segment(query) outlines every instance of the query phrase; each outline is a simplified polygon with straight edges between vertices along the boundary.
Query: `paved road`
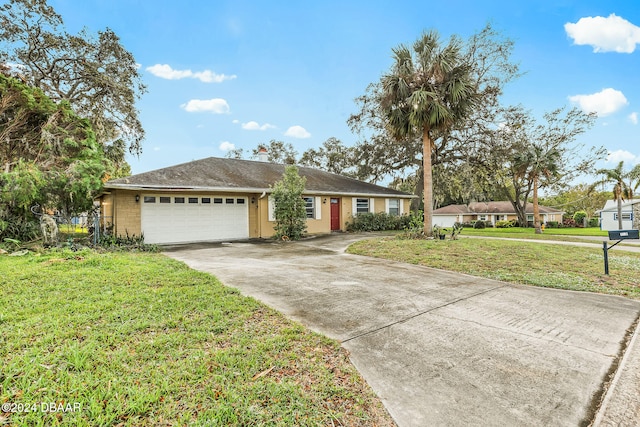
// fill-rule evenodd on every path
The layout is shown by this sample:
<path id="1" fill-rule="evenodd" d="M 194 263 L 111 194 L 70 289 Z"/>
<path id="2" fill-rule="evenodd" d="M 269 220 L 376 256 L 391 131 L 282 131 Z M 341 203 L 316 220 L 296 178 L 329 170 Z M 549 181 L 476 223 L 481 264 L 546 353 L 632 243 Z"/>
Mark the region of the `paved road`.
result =
<path id="1" fill-rule="evenodd" d="M 167 255 L 184 261 L 193 268 L 212 273 L 226 284 L 260 300 L 311 328 L 341 341 L 350 352 L 353 363 L 380 397 L 399 426 L 571 426 L 586 425 L 594 420 L 599 401 L 605 396 L 607 378 L 614 373 L 625 353 L 626 343 L 640 314 L 640 303 L 620 297 L 521 286 L 423 267 L 345 254 L 346 245 L 363 236 L 339 235 L 294 243 L 242 243 L 186 246 L 167 250 Z"/>

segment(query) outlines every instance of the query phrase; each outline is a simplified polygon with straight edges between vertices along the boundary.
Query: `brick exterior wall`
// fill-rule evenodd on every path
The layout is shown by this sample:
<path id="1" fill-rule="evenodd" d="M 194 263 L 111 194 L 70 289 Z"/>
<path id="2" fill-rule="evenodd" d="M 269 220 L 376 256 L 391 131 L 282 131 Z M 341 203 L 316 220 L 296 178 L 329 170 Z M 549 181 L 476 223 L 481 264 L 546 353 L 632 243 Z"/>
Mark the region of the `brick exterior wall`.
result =
<path id="1" fill-rule="evenodd" d="M 122 190 L 116 190 L 113 195 L 114 205 L 114 233 L 119 236 L 124 236 L 128 234 L 130 236 L 141 236 L 141 201 L 136 202 L 135 197 L 139 192 Z"/>

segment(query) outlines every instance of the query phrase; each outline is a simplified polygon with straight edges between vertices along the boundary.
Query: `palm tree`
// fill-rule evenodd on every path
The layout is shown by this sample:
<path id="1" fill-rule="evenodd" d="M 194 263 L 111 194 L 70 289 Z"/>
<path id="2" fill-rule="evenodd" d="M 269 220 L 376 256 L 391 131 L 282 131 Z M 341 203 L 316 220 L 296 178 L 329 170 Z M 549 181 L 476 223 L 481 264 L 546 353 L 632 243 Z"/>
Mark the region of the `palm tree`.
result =
<path id="1" fill-rule="evenodd" d="M 533 192 L 533 211 L 535 234 L 542 234 L 540 221 L 538 197 L 538 191 L 541 179 L 548 179 L 558 175 L 559 166 L 562 160 L 561 154 L 557 149 L 553 148 L 546 150 L 541 146 L 537 145 L 532 145 L 526 150 L 516 156 L 515 163 L 519 173 L 526 177 L 532 182 Z"/>
<path id="2" fill-rule="evenodd" d="M 595 183 L 592 187 L 602 184 L 613 183 L 613 200 L 617 200 L 618 221 L 619 229 L 623 229 L 622 216 L 622 201 L 632 199 L 633 197 L 633 192 L 637 190 L 640 185 L 640 163 L 627 172 L 624 171 L 624 162 L 620 161 L 618 165 L 612 169 L 598 169 L 595 174 L 605 175 L 603 179 Z"/>
<path id="3" fill-rule="evenodd" d="M 433 201 L 431 156 L 433 146 L 432 131 L 446 131 L 455 123 L 465 118 L 475 103 L 477 91 L 471 76 L 471 65 L 466 63 L 461 52 L 462 45 L 458 37 L 451 37 L 447 45 L 442 48 L 437 31 L 425 32 L 414 44 L 412 53 L 406 46 L 401 45 L 393 49 L 394 63 L 389 73 L 383 76 L 381 80 L 382 91 L 380 105 L 388 130 L 393 137 L 400 140 L 421 134 L 423 147 L 424 205 L 424 231 L 427 236 L 432 236 L 432 221 Z"/>

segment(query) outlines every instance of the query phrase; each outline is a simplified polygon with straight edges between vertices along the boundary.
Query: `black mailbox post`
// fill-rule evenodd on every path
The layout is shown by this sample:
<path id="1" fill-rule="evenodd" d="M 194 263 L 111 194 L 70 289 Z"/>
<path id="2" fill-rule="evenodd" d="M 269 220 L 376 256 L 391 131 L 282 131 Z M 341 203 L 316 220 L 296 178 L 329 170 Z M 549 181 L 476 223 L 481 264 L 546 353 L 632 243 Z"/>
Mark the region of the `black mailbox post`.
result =
<path id="1" fill-rule="evenodd" d="M 640 239 L 640 230 L 612 230 L 608 232 L 609 240 L 616 240 L 618 241 L 609 247 L 607 241 L 603 241 L 604 260 L 604 264 L 605 274 L 609 276 L 608 250 L 612 248 L 624 240 L 633 239 Z"/>

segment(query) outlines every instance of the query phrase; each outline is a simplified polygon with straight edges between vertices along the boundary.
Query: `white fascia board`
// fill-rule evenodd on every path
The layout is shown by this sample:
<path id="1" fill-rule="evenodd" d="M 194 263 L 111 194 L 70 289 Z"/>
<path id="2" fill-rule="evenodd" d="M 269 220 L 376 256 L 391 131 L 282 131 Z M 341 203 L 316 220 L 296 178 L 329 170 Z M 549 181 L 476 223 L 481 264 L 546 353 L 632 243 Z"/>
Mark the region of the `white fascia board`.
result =
<path id="1" fill-rule="evenodd" d="M 352 193 L 346 192 L 324 191 L 307 190 L 306 192 L 310 194 L 326 196 L 343 197 L 349 197 L 372 198 L 395 198 L 408 199 L 417 198 L 418 196 L 413 195 L 409 195 L 378 193 Z"/>

